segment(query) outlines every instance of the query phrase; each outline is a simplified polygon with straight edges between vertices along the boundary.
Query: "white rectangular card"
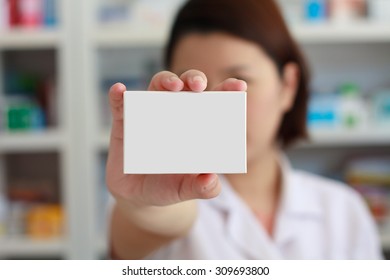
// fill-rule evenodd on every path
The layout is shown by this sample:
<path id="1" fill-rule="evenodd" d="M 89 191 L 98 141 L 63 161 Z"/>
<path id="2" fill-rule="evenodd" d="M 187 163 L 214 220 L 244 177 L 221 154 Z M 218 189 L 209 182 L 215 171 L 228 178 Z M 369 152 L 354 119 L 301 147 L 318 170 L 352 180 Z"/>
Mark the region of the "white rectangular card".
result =
<path id="1" fill-rule="evenodd" d="M 246 173 L 246 92 L 205 92 L 201 93 L 187 92 L 162 92 L 140 91 L 126 91 L 124 97 L 124 174 L 179 174 L 218 173 L 222 174 L 233 173 Z"/>

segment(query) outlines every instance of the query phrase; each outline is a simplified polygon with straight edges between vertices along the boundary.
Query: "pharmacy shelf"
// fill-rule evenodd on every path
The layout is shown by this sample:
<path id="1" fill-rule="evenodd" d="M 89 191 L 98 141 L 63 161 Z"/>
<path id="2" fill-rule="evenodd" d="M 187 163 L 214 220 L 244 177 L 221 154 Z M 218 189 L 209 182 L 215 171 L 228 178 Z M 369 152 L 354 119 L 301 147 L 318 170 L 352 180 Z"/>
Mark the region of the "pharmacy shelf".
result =
<path id="1" fill-rule="evenodd" d="M 65 240 L 60 238 L 45 240 L 39 240 L 31 239 L 24 237 L 0 237 L 0 258 L 25 258 L 32 257 L 37 258 L 41 257 L 64 258 L 66 251 L 66 244 Z"/>
<path id="2" fill-rule="evenodd" d="M 5 152 L 27 152 L 31 151 L 35 152 L 56 151 L 61 150 L 64 143 L 64 139 L 63 134 L 55 130 L 47 130 L 49 131 L 27 132 L 0 132 L 0 153 Z"/>
<path id="3" fill-rule="evenodd" d="M 390 23 L 388 24 L 364 21 L 351 24 L 330 23 L 332 22 L 317 24 L 304 24 L 292 25 L 291 30 L 292 34 L 300 43 L 367 43 L 390 42 Z M 135 27 L 130 25 L 118 25 L 102 26 L 94 32 L 93 39 L 98 47 L 105 48 L 115 48 L 141 46 L 147 45 L 148 46 L 162 47 L 166 40 L 169 32 L 169 26 L 151 27 L 146 28 L 142 27 Z"/>
<path id="4" fill-rule="evenodd" d="M 97 137 L 95 137 L 96 141 L 96 143 L 95 144 L 97 149 L 101 151 L 105 151 L 108 149 L 110 141 L 110 129 L 103 129 Z"/>
<path id="5" fill-rule="evenodd" d="M 386 250 L 390 250 L 390 234 L 385 234 L 387 235 L 381 235 L 381 240 L 382 248 Z"/>
<path id="6" fill-rule="evenodd" d="M 13 49 L 11 50 L 20 49 L 34 49 L 51 48 L 58 47 L 60 43 L 61 33 L 56 29 L 34 29 L 17 28 L 6 31 L 0 31 L 0 50 L 5 49 Z"/>
<path id="7" fill-rule="evenodd" d="M 390 23 L 378 23 L 366 21 L 362 21 L 347 24 L 327 22 L 328 23 L 310 24 L 299 24 L 291 27 L 292 32 L 299 42 L 304 43 L 371 43 L 390 42 Z"/>
<path id="8" fill-rule="evenodd" d="M 166 42 L 169 30 L 169 26 L 147 27 L 133 26 L 129 23 L 120 25 L 96 25 L 96 13 L 92 12 L 88 17 L 83 17 L 86 27 L 83 33 L 87 36 L 79 38 L 85 40 L 86 44 L 81 44 L 84 48 L 84 55 L 79 57 L 90 57 L 84 64 L 83 72 L 88 73 L 83 85 L 95 85 L 84 90 L 89 99 L 85 104 L 96 104 L 96 93 L 99 89 L 100 82 L 96 65 L 96 58 L 101 55 L 100 51 L 107 49 L 115 51 L 126 48 L 130 49 L 139 47 L 162 48 Z M 319 67 L 327 60 L 321 57 L 328 54 L 327 45 L 337 50 L 340 45 L 340 53 L 359 51 L 361 45 L 370 44 L 363 56 L 357 56 L 358 65 L 365 61 L 371 61 L 372 53 L 374 57 L 373 63 L 382 62 L 376 53 L 378 47 L 387 48 L 390 43 L 390 23 L 365 22 L 347 24 L 326 23 L 313 25 L 304 23 L 291 26 L 292 35 L 302 44 L 315 47 L 325 45 L 318 52 L 314 52 L 313 56 L 318 59 Z M 355 132 L 350 131 L 332 132 L 318 132 L 312 133 L 312 142 L 308 144 L 302 144 L 297 148 L 303 148 L 300 152 L 316 156 L 322 154 L 322 147 L 328 148 L 330 152 L 330 161 L 339 161 L 338 153 L 346 147 L 361 147 L 370 151 L 382 149 L 387 153 L 390 146 L 390 129 L 383 129 Z M 90 123 L 86 126 L 88 138 L 86 141 L 88 146 L 83 166 L 83 171 L 90 180 L 83 187 L 91 185 L 90 189 L 96 190 L 99 183 L 95 180 L 102 173 L 101 169 L 96 168 L 96 164 L 88 169 L 87 165 L 97 159 L 102 160 L 101 153 L 108 150 L 110 130 L 98 129 L 102 127 L 100 107 L 89 115 Z M 101 258 L 107 251 L 108 242 L 97 233 L 93 240 L 94 250 Z M 372 73 L 367 79 L 371 79 L 384 68 L 381 63 L 377 69 L 371 64 L 362 69 Z M 354 64 L 349 64 L 343 69 L 334 68 L 334 76 L 342 78 L 346 71 L 354 70 Z M 390 251 L 390 234 L 381 236 L 381 242 L 383 247 Z M 89 2 L 90 6 L 84 4 L 86 10 L 96 11 L 96 1 L 87 0 L 82 3 Z M 383 80 L 381 77 L 378 84 L 382 85 Z M 95 193 L 90 197 L 98 197 Z M 347 47 L 341 46 L 348 43 Z M 329 80 L 333 79 L 333 73 Z M 333 50 L 328 53 L 333 54 Z M 317 69 L 322 70 L 322 66 Z"/>
<path id="9" fill-rule="evenodd" d="M 107 238 L 106 238 L 101 237 L 97 239 L 96 246 L 97 256 L 99 256 L 101 258 L 107 258 L 109 257 L 108 254 L 109 247 L 108 242 L 109 242 Z"/>
<path id="10" fill-rule="evenodd" d="M 336 132 L 332 131 L 312 131 L 309 136 L 310 140 L 309 142 L 302 143 L 298 145 L 298 148 L 306 148 L 329 147 L 358 146 L 388 146 L 390 142 L 390 128 L 384 129 L 386 128 L 381 129 L 377 129 L 363 130 L 340 131 Z"/>
<path id="11" fill-rule="evenodd" d="M 317 131 L 309 133 L 310 141 L 298 144 L 296 148 L 305 148 L 303 149 L 322 147 L 331 147 L 354 146 L 388 146 L 390 142 L 390 128 L 384 129 L 363 130 L 359 131 L 342 131 L 338 132 L 328 131 Z M 98 150 L 107 150 L 109 145 L 110 134 L 110 130 L 102 130 L 100 134 L 96 138 L 95 136 L 96 142 L 95 144 Z"/>
<path id="12" fill-rule="evenodd" d="M 167 38 L 169 31 L 169 26 L 151 27 L 146 28 L 128 25 L 110 25 L 108 26 L 102 26 L 94 32 L 93 40 L 98 47 L 103 48 L 115 48 L 128 47 L 147 46 L 151 46 L 162 47 Z"/>

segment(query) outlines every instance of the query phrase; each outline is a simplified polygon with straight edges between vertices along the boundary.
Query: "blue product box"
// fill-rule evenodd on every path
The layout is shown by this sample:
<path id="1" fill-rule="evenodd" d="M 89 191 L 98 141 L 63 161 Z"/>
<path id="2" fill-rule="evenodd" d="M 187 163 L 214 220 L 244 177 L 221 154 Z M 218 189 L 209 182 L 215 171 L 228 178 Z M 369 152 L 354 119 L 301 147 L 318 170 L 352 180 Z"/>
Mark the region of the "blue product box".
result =
<path id="1" fill-rule="evenodd" d="M 306 0 L 305 5 L 305 16 L 306 20 L 313 22 L 320 22 L 325 20 L 327 16 L 327 9 L 326 0 Z"/>
<path id="2" fill-rule="evenodd" d="M 382 125 L 389 125 L 390 127 L 390 89 L 388 90 L 384 90 L 375 94 L 373 101 L 374 120 L 377 124 Z"/>
<path id="3" fill-rule="evenodd" d="M 43 20 L 44 26 L 49 27 L 53 27 L 57 25 L 57 0 L 44 0 L 43 5 L 44 3 L 43 10 Z"/>
<path id="4" fill-rule="evenodd" d="M 320 129 L 327 128 L 331 129 L 335 128 L 339 124 L 338 119 L 338 97 L 334 94 L 313 94 L 309 102 L 308 112 L 307 117 L 308 126 L 312 129 Z"/>

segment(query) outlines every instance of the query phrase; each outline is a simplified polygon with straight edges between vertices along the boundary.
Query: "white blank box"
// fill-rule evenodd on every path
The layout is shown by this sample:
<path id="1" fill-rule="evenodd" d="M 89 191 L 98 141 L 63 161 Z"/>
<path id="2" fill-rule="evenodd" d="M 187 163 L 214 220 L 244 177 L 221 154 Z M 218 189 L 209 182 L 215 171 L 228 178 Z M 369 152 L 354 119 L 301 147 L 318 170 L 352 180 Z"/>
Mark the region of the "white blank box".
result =
<path id="1" fill-rule="evenodd" d="M 246 173 L 246 92 L 205 92 L 201 93 L 187 92 L 163 92 L 141 91 L 126 91 L 124 97 L 124 174 L 183 174 L 216 173 L 222 174 L 235 173 Z"/>

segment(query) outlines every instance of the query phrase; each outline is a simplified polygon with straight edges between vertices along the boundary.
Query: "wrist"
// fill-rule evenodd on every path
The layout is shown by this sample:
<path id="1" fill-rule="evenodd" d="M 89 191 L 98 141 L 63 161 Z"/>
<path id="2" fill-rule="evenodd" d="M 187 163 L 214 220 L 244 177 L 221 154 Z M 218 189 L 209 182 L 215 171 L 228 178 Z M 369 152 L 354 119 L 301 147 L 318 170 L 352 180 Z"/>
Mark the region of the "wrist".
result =
<path id="1" fill-rule="evenodd" d="M 196 202 L 195 200 L 188 201 L 170 205 L 168 206 L 155 206 L 143 205 L 139 203 L 134 203 L 117 199 L 117 207 L 128 221 L 141 229 L 150 232 L 166 236 L 183 236 L 189 231 L 196 218 L 197 211 Z"/>

